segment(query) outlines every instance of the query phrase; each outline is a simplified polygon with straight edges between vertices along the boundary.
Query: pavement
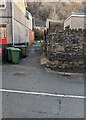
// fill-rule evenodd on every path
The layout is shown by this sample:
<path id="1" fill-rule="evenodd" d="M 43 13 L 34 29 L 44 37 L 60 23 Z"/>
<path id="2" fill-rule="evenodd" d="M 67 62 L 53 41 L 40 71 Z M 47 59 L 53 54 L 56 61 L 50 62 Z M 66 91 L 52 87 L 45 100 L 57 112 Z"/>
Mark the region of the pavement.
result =
<path id="1" fill-rule="evenodd" d="M 0 91 L 4 91 L 2 93 L 2 114 L 3 118 L 84 118 L 84 78 L 83 74 L 73 74 L 66 76 L 49 70 L 44 66 L 40 64 L 40 62 L 42 51 L 41 46 L 38 44 L 33 44 L 32 46 L 28 47 L 27 52 L 27 57 L 20 60 L 20 63 L 16 65 L 8 64 L 4 64 L 2 67 L 2 87 Z"/>

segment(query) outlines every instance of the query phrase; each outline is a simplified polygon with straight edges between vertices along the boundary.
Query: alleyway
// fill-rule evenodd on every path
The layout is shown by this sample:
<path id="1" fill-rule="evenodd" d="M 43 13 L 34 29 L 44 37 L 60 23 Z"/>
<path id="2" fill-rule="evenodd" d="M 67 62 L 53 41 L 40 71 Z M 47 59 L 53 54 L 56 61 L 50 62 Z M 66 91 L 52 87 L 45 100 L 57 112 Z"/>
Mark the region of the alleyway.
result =
<path id="1" fill-rule="evenodd" d="M 41 49 L 40 45 L 38 44 L 34 44 L 28 48 L 27 55 L 28 55 L 26 58 L 22 59 L 18 65 L 14 65 L 8 64 L 3 65 L 2 70 L 2 86 L 3 90 L 7 90 L 7 91 L 3 92 L 2 103 L 3 101 L 2 107 L 3 113 L 3 117 L 14 118 L 53 118 L 83 118 L 84 116 L 84 100 L 82 96 L 84 96 L 84 80 L 83 75 L 79 74 L 74 74 L 70 76 L 63 76 L 56 73 L 49 72 L 49 71 L 45 69 L 45 67 L 40 65 Z M 16 91 L 15 93 L 8 90 L 11 90 Z M 63 99 L 61 95 L 63 95 L 65 96 Z M 44 95 L 42 94 L 40 93 L 44 93 Z M 21 92 L 21 93 L 19 92 L 20 90 Z M 70 95 L 69 97 L 67 96 Z"/>

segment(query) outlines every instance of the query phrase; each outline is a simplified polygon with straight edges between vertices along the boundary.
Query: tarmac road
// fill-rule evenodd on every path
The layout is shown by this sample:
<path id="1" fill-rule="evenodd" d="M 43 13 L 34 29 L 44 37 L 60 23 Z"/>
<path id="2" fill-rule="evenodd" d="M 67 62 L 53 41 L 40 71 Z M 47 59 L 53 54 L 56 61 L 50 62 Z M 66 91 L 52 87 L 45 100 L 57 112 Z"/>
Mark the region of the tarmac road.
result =
<path id="1" fill-rule="evenodd" d="M 59 74 L 51 72 L 50 72 L 44 68 L 46 67 L 40 65 L 41 49 L 40 45 L 39 44 L 35 44 L 30 47 L 29 47 L 27 52 L 28 56 L 20 61 L 21 62 L 17 65 L 6 64 L 2 66 L 2 87 L 1 91 L 5 91 L 2 94 L 2 112 L 3 118 L 84 118 L 84 78 L 82 74 L 73 74 L 70 76 L 63 76 Z"/>

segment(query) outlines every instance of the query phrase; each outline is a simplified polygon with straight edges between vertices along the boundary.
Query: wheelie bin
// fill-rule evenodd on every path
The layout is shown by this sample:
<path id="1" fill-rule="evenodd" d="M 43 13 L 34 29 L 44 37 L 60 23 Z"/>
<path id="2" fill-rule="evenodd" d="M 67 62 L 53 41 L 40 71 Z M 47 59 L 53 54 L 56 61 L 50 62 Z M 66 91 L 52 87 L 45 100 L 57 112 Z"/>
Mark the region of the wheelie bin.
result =
<path id="1" fill-rule="evenodd" d="M 21 56 L 22 58 L 26 56 L 26 47 L 27 49 L 26 45 L 21 45 Z"/>
<path id="2" fill-rule="evenodd" d="M 25 57 L 26 55 L 26 50 L 27 46 L 25 45 L 15 45 L 14 48 L 19 48 L 21 51 L 21 55 L 20 53 L 21 58 Z"/>
<path id="3" fill-rule="evenodd" d="M 7 50 L 7 54 L 8 58 L 7 56 L 8 60 L 7 58 L 8 62 L 10 62 L 12 61 L 11 51 L 11 48 L 14 48 L 12 47 L 8 47 Z"/>
<path id="4" fill-rule="evenodd" d="M 20 58 L 20 54 L 21 50 L 18 48 L 11 48 L 11 55 L 12 63 L 17 64 L 19 63 Z"/>

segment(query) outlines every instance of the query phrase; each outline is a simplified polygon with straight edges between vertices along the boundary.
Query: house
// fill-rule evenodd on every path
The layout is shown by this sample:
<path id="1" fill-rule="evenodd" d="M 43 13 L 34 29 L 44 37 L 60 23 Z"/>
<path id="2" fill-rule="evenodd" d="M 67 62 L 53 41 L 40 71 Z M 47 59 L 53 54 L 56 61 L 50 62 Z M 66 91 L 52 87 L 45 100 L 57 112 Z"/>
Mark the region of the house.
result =
<path id="1" fill-rule="evenodd" d="M 47 19 L 46 22 L 46 31 L 49 32 L 49 31 L 51 32 L 55 31 L 54 32 L 56 31 L 54 30 L 63 31 L 64 27 L 63 24 L 63 20 L 57 20 L 51 19 Z"/>
<path id="2" fill-rule="evenodd" d="M 54 23 L 63 24 L 63 20 L 57 20 L 51 19 L 47 19 L 46 22 L 46 28 L 49 29 L 50 27 L 50 23 Z"/>
<path id="3" fill-rule="evenodd" d="M 46 23 L 44 22 L 35 22 L 34 28 L 37 29 L 38 29 L 44 32 L 44 31 L 46 28 Z"/>
<path id="4" fill-rule="evenodd" d="M 35 43 L 34 42 L 34 33 L 32 25 L 32 16 L 30 12 L 26 11 L 26 18 L 27 16 L 26 22 L 26 26 L 30 27 L 29 28 L 29 29 L 28 28 L 26 33 L 28 34 L 28 30 L 29 32 L 29 33 L 28 37 L 29 35 L 28 40 L 29 44 Z"/>
<path id="5" fill-rule="evenodd" d="M 86 14 L 84 13 L 78 13 L 74 12 L 65 20 L 64 21 L 64 31 L 66 28 L 75 29 L 86 29 L 85 18 L 86 20 Z"/>
<path id="6" fill-rule="evenodd" d="M 33 31 L 32 30 L 32 15 L 28 12 L 26 10 L 26 4 L 25 0 L 21 0 L 21 2 L 17 0 L 9 0 L 9 2 L 6 2 L 6 0 L 3 1 L 5 2 L 0 2 L 0 44 L 7 45 L 22 44 L 29 44 L 31 43 L 30 36 L 29 34 L 31 33 L 32 34 L 33 33 L 33 39 L 34 39 L 34 35 Z"/>

